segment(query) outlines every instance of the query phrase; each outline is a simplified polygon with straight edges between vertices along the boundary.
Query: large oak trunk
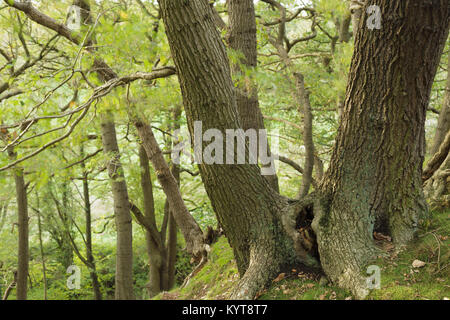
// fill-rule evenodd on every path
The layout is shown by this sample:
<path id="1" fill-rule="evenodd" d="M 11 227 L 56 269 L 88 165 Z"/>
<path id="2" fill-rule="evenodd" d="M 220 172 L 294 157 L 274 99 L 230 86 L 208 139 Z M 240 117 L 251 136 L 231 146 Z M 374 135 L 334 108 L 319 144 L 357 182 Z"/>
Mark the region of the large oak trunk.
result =
<path id="1" fill-rule="evenodd" d="M 373 231 L 380 231 L 391 236 L 397 245 L 405 244 L 414 237 L 419 218 L 427 216 L 427 206 L 423 195 L 421 174 L 425 150 L 424 129 L 426 110 L 434 77 L 448 31 L 449 1 L 369 1 L 380 6 L 383 20 L 381 30 L 369 30 L 366 26 L 367 17 L 365 8 L 356 38 L 354 54 L 350 71 L 343 114 L 329 170 L 321 187 L 324 196 L 316 205 L 313 226 L 317 237 L 322 266 L 332 281 L 352 290 L 358 296 L 364 296 L 367 292 L 360 270 L 373 256 L 376 250 L 373 244 Z"/>
<path id="2" fill-rule="evenodd" d="M 238 269 L 242 277 L 231 297 L 238 298 L 252 298 L 262 286 L 266 285 L 283 267 L 292 265 L 300 261 L 307 262 L 307 253 L 294 243 L 291 236 L 285 230 L 285 226 L 281 218 L 288 204 L 287 200 L 278 195 L 263 177 L 258 166 L 249 164 L 234 165 L 208 164 L 202 162 L 199 166 L 204 185 L 220 224 L 223 228 L 234 251 Z M 178 73 L 190 133 L 194 137 L 194 121 L 202 121 L 203 130 L 214 128 L 220 131 L 225 137 L 225 129 L 239 129 L 239 122 L 234 88 L 228 59 L 225 48 L 216 29 L 206 3 L 202 1 L 161 0 L 160 4 L 167 34 Z"/>
<path id="3" fill-rule="evenodd" d="M 332 281 L 352 291 L 358 297 L 365 297 L 367 291 L 361 270 L 377 251 L 373 243 L 373 230 L 389 233 L 397 244 L 403 244 L 413 238 L 419 218 L 428 212 L 421 186 L 421 171 L 424 153 L 424 129 L 425 113 L 435 72 L 447 33 L 449 12 L 449 1 L 422 2 L 406 1 L 375 1 L 382 11 L 383 27 L 380 31 L 361 27 L 356 37 L 356 47 L 351 68 L 343 116 L 329 170 L 315 197 L 313 227 L 316 233 L 322 267 Z M 231 297 L 249 298 L 277 272 L 299 260 L 306 264 L 311 257 L 303 245 L 305 240 L 294 229 L 300 209 L 312 207 L 310 195 L 296 202 L 289 202 L 273 192 L 255 165 L 221 165 L 200 163 L 199 167 L 205 187 L 214 209 L 234 251 L 239 271 L 242 277 Z M 162 15 L 178 74 L 190 131 L 194 131 L 194 121 L 202 121 L 203 129 L 217 129 L 223 133 L 239 126 L 236 99 L 225 49 L 204 2 L 160 0 Z M 365 26 L 367 18 L 364 6 L 360 26 Z"/>

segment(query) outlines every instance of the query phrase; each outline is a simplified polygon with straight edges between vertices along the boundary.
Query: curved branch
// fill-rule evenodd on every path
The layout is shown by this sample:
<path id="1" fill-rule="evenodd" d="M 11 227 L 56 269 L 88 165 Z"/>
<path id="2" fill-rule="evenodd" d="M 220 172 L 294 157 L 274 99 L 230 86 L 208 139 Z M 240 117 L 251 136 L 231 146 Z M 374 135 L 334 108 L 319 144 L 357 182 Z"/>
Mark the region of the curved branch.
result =
<path id="1" fill-rule="evenodd" d="M 423 182 L 427 181 L 427 180 L 433 176 L 433 175 L 439 168 L 446 158 L 450 150 L 450 131 L 448 131 L 446 135 L 444 140 L 440 146 L 439 149 L 428 162 L 426 167 L 423 172 L 422 177 Z"/>

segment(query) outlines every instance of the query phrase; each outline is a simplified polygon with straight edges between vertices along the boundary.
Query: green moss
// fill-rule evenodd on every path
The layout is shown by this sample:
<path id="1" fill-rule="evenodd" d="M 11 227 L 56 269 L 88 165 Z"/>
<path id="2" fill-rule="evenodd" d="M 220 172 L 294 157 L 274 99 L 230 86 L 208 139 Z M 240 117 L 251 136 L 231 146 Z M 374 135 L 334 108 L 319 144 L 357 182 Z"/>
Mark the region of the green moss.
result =
<path id="1" fill-rule="evenodd" d="M 209 261 L 197 275 L 190 281 L 186 287 L 182 288 L 178 287 L 166 294 L 161 294 L 155 297 L 155 299 L 225 299 L 233 286 L 238 279 L 238 273 L 232 250 L 229 245 L 225 237 L 221 237 L 212 247 L 209 257 Z"/>
<path id="2" fill-rule="evenodd" d="M 381 266 L 381 289 L 372 291 L 368 298 L 369 299 L 437 299 L 441 300 L 445 297 L 450 298 L 450 217 L 450 211 L 434 212 L 431 220 L 424 224 L 422 229 L 419 233 L 417 240 L 410 244 L 406 250 L 402 251 L 398 256 L 394 255 L 386 259 L 379 259 L 372 263 Z M 415 259 L 425 262 L 425 266 L 418 268 L 412 267 L 412 263 Z"/>
<path id="3" fill-rule="evenodd" d="M 403 299 L 437 299 L 450 298 L 450 211 L 433 213 L 432 219 L 423 224 L 417 240 L 399 254 L 391 254 L 370 263 L 379 266 L 381 270 L 381 289 L 373 290 L 367 298 L 371 300 L 386 299 L 392 300 Z M 158 295 L 155 299 L 225 299 L 239 278 L 232 251 L 225 237 L 221 237 L 211 250 L 209 263 L 189 283 L 184 289 L 177 288 L 167 293 Z M 293 270 L 280 281 L 274 283 L 260 294 L 259 299 L 264 300 L 329 300 L 354 299 L 350 293 L 335 286 L 318 281 L 317 276 L 303 274 Z M 417 259 L 427 263 L 423 268 L 412 268 L 412 262 Z"/>

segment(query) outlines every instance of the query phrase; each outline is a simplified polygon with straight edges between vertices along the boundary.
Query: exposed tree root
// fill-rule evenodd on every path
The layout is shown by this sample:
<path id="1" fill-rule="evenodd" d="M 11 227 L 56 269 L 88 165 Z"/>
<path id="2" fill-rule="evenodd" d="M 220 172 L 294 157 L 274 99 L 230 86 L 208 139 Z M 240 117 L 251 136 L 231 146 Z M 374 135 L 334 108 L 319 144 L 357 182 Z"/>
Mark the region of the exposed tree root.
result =
<path id="1" fill-rule="evenodd" d="M 3 300 L 7 300 L 12 290 L 16 287 L 17 281 L 17 271 L 14 271 L 14 278 L 12 282 L 9 285 L 6 290 L 2 299 Z"/>
<path id="2" fill-rule="evenodd" d="M 192 278 L 195 276 L 201 271 L 208 261 L 207 256 L 202 256 L 200 263 L 196 266 L 192 272 L 186 277 L 181 287 L 182 288 L 186 287 Z"/>
<path id="3" fill-rule="evenodd" d="M 254 299 L 256 295 L 270 283 L 281 270 L 280 257 L 269 257 L 266 249 L 261 247 L 261 250 L 255 249 L 250 252 L 250 263 L 245 273 L 231 293 L 230 299 L 239 300 L 249 300 Z"/>

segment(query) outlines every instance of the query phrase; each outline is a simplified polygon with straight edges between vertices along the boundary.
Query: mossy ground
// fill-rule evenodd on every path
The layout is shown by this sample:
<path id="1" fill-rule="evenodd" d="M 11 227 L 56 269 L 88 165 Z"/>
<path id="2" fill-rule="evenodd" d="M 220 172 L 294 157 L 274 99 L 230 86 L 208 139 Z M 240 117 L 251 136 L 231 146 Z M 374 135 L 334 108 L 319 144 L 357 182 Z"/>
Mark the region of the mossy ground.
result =
<path id="1" fill-rule="evenodd" d="M 380 245 L 386 250 L 387 256 L 379 258 L 371 263 L 380 267 L 381 273 L 381 288 L 372 290 L 367 299 L 375 300 L 384 299 L 394 300 L 403 299 L 413 300 L 450 298 L 450 210 L 432 213 L 432 219 L 423 223 L 417 240 L 398 253 L 389 241 L 380 241 Z M 160 294 L 154 299 L 226 299 L 232 287 L 239 280 L 232 250 L 223 236 L 212 248 L 209 263 L 183 288 L 176 288 L 171 291 Z M 291 272 L 280 275 L 273 281 L 271 286 L 259 294 L 258 300 L 329 300 L 354 299 L 350 293 L 327 283 L 317 275 L 303 273 L 297 270 L 292 270 Z M 425 262 L 425 266 L 418 268 L 413 268 L 412 263 L 415 259 Z"/>

